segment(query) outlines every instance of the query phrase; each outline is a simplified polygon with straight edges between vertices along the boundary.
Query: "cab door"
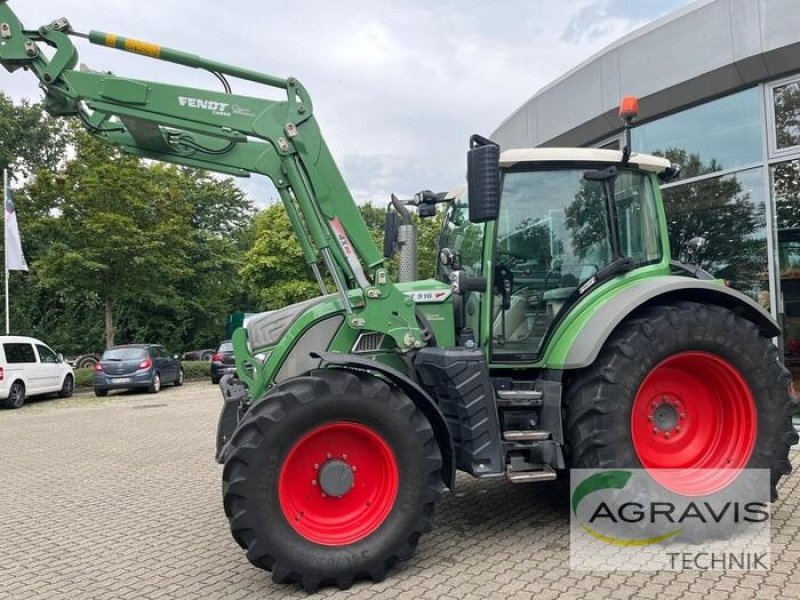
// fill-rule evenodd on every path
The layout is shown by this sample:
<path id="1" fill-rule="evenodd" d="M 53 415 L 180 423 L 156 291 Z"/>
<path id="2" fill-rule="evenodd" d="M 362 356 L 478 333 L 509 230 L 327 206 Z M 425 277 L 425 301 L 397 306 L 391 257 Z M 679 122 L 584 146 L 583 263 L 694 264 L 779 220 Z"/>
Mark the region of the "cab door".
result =
<path id="1" fill-rule="evenodd" d="M 438 263 L 438 278 L 445 283 L 450 283 L 449 276 L 455 266 L 461 268 L 468 277 L 486 276 L 483 267 L 485 224 L 470 223 L 468 216 L 468 192 L 464 191 L 450 204 L 445 217 L 439 239 L 439 251 L 446 249 L 456 257 L 457 265 Z M 480 292 L 467 292 L 463 297 L 464 307 L 463 313 L 465 322 L 458 325 L 472 330 L 476 342 L 480 345 L 480 331 L 481 305 L 484 294 Z M 458 315 L 463 311 L 456 311 Z"/>
<path id="2" fill-rule="evenodd" d="M 612 172 L 613 179 L 608 184 L 596 175 L 608 172 L 605 164 L 566 165 L 506 172 L 503 178 L 503 190 L 492 249 L 493 279 L 491 324 L 491 361 L 493 365 L 536 362 L 550 341 L 548 337 L 563 318 L 598 286 L 622 273 L 661 262 L 664 252 L 652 178 L 648 173 L 633 169 L 621 168 Z M 603 272 L 603 268 L 621 260 L 625 270 Z"/>

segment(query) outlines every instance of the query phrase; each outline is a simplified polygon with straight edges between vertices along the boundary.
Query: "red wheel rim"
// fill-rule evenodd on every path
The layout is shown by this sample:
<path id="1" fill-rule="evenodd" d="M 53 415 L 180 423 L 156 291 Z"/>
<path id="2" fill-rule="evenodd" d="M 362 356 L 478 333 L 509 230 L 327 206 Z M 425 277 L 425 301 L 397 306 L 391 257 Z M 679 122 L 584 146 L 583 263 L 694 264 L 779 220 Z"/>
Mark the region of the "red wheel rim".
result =
<path id="1" fill-rule="evenodd" d="M 753 395 L 741 372 L 721 357 L 705 352 L 682 352 L 671 356 L 661 362 L 646 376 L 635 397 L 631 417 L 632 444 L 642 465 L 659 484 L 678 494 L 692 496 L 711 494 L 724 488 L 735 479 L 748 462 L 755 445 L 757 429 L 757 417 Z"/>
<path id="2" fill-rule="evenodd" d="M 382 437 L 373 430 L 361 424 L 346 422 L 336 422 L 323 425 L 304 435 L 290 450 L 279 474 L 279 500 L 284 516 L 295 531 L 310 541 L 324 545 L 343 545 L 356 542 L 370 535 L 384 522 L 393 507 L 399 487 L 399 473 L 394 453 Z"/>

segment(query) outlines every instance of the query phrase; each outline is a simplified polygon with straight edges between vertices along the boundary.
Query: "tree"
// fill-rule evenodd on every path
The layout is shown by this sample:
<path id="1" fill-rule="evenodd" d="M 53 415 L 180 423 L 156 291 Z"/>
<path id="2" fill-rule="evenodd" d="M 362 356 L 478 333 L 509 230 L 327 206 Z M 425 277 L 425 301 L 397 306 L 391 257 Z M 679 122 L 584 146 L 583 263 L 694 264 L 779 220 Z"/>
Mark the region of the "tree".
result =
<path id="1" fill-rule="evenodd" d="M 320 293 L 317 283 L 305 262 L 301 249 L 282 204 L 272 204 L 257 215 L 254 224 L 255 242 L 245 256 L 240 272 L 248 287 L 248 291 L 258 298 L 261 310 L 271 310 L 314 297 Z M 437 239 L 441 221 L 441 213 L 435 218 L 420 219 L 414 214 L 414 221 L 418 228 L 419 277 L 424 278 L 433 277 L 435 272 Z M 382 248 L 385 210 L 368 203 L 359 207 L 376 244 Z M 386 261 L 389 272 L 397 273 L 396 256 L 390 261 Z M 330 281 L 327 288 L 332 289 Z"/>
<path id="2" fill-rule="evenodd" d="M 86 133 L 77 136 L 76 157 L 62 169 L 51 173 L 39 171 L 30 191 L 31 195 L 56 199 L 54 208 L 59 212 L 48 218 L 57 222 L 51 244 L 32 265 L 42 283 L 52 289 L 89 292 L 103 301 L 105 346 L 114 345 L 116 327 L 115 310 L 122 299 L 133 298 L 157 306 L 176 301 L 178 292 L 173 283 L 188 274 L 188 254 L 191 247 L 191 206 L 179 202 L 180 188 L 165 185 L 158 171 L 146 167 L 137 159 L 123 155 Z"/>
<path id="3" fill-rule="evenodd" d="M 24 101 L 15 105 L 7 95 L 0 93 L 0 152 L 0 169 L 8 168 L 13 178 L 30 176 L 38 168 L 54 169 L 62 161 L 67 147 L 71 140 L 71 129 L 65 121 L 52 118 L 42 111 L 41 104 L 34 104 Z"/>
<path id="4" fill-rule="evenodd" d="M 245 256 L 243 265 L 240 270 L 241 275 L 257 299 L 262 310 L 272 310 L 311 298 L 320 293 L 319 289 L 309 268 L 306 264 L 300 245 L 292 228 L 287 214 L 282 204 L 271 205 L 257 215 L 254 222 L 255 243 Z"/>

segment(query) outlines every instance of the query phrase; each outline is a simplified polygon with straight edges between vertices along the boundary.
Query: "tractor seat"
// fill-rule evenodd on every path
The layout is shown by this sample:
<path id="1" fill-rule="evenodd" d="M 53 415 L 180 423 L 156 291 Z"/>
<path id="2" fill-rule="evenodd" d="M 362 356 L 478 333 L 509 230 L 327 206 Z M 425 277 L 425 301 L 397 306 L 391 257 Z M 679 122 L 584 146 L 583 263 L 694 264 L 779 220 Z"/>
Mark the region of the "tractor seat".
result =
<path id="1" fill-rule="evenodd" d="M 569 287 L 561 287 L 548 290 L 543 293 L 543 299 L 551 310 L 554 318 L 559 313 L 568 298 L 574 293 L 578 286 L 571 286 Z"/>

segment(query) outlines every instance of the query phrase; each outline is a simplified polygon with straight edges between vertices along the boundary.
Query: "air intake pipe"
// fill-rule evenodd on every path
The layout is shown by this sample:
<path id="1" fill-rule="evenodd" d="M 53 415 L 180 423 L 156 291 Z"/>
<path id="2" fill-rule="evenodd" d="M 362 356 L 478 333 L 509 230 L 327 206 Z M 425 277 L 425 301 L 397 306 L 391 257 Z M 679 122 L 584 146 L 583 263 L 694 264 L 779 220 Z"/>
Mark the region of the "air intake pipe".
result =
<path id="1" fill-rule="evenodd" d="M 393 207 L 401 218 L 401 223 L 397 229 L 397 243 L 399 259 L 399 267 L 398 280 L 401 282 L 416 281 L 418 277 L 417 258 L 417 234 L 416 229 L 413 223 L 411 213 L 396 196 L 392 193 L 391 202 Z"/>

